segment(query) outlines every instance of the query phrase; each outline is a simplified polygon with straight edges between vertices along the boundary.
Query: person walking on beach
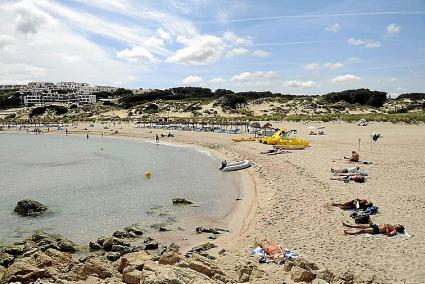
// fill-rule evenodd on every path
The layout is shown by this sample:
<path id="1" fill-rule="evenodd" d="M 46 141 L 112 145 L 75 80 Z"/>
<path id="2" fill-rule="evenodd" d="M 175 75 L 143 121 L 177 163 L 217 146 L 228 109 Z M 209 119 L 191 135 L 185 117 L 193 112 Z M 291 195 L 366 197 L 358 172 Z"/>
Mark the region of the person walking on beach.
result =
<path id="1" fill-rule="evenodd" d="M 159 136 L 160 135 L 156 134 L 156 143 L 159 143 Z"/>
<path id="2" fill-rule="evenodd" d="M 86 138 L 87 136 L 87 141 L 89 139 L 89 135 L 88 132 Z"/>
<path id="3" fill-rule="evenodd" d="M 68 135 L 68 131 L 66 127 L 65 132 L 66 130 L 66 135 Z"/>

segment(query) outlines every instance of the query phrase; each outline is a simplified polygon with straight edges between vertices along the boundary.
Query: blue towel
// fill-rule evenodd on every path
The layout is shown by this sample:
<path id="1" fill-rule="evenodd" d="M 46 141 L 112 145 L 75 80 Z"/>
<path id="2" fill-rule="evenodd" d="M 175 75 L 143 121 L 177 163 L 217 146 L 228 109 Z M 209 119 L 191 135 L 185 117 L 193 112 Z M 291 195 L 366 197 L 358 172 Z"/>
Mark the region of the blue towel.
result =
<path id="1" fill-rule="evenodd" d="M 370 206 L 372 207 L 367 207 L 365 211 L 364 212 L 368 215 L 372 215 L 376 213 L 377 213 L 379 208 L 376 206 Z"/>

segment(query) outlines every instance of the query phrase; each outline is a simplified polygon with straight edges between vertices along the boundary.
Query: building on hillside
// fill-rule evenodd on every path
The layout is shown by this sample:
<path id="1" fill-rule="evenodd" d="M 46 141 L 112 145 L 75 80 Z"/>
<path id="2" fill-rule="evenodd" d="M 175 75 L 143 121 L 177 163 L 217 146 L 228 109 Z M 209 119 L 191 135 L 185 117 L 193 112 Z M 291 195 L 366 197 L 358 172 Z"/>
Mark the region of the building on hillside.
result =
<path id="1" fill-rule="evenodd" d="M 97 92 L 113 92 L 117 90 L 118 89 L 117 87 L 107 86 L 94 86 L 89 88 L 92 93 Z"/>
<path id="2" fill-rule="evenodd" d="M 87 83 L 69 82 L 58 82 L 56 85 L 58 89 L 65 90 L 73 90 L 89 88 L 91 86 Z"/>
<path id="3" fill-rule="evenodd" d="M 26 93 L 22 96 L 23 102 L 25 106 L 34 105 L 42 105 L 55 103 L 74 104 L 92 104 L 96 103 L 96 95 L 81 91 L 66 94 L 62 94 L 57 92 L 50 92 L 46 93 L 34 91 Z"/>
<path id="4" fill-rule="evenodd" d="M 24 85 L 0 85 L 0 90 L 8 91 L 11 90 L 18 90 Z"/>
<path id="5" fill-rule="evenodd" d="M 137 95 L 147 93 L 152 91 L 152 89 L 147 89 L 140 88 L 136 89 L 132 89 L 133 94 Z"/>

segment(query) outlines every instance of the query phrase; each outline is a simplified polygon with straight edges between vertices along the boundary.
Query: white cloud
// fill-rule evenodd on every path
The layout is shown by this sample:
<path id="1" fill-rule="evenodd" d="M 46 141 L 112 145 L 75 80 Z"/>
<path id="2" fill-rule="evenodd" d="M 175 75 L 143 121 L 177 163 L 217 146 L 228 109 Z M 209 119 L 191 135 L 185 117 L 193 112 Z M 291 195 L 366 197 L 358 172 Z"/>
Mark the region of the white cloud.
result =
<path id="1" fill-rule="evenodd" d="M 305 70 L 312 71 L 318 71 L 320 69 L 320 65 L 317 63 L 309 63 L 311 64 L 307 64 L 303 66 Z"/>
<path id="2" fill-rule="evenodd" d="M 250 54 L 255 57 L 260 57 L 262 58 L 270 56 L 270 52 L 269 52 L 262 50 L 258 49 L 254 51 Z"/>
<path id="3" fill-rule="evenodd" d="M 240 37 L 238 36 L 233 32 L 228 31 L 223 34 L 223 40 L 227 42 L 226 43 L 230 44 L 234 46 L 246 45 L 250 45 L 252 42 L 250 38 L 248 37 Z"/>
<path id="4" fill-rule="evenodd" d="M 386 32 L 387 36 L 394 36 L 398 34 L 399 34 L 399 33 L 401 29 L 402 28 L 398 25 L 394 23 L 392 23 L 386 27 Z"/>
<path id="5" fill-rule="evenodd" d="M 62 59 L 63 62 L 68 63 L 75 63 L 81 60 L 82 59 L 78 56 L 68 55 L 63 55 L 61 59 Z"/>
<path id="6" fill-rule="evenodd" d="M 244 82 L 254 80 L 274 80 L 279 78 L 279 76 L 276 72 L 272 71 L 265 72 L 259 71 L 255 71 L 257 72 L 244 72 L 239 74 L 232 77 L 230 81 L 237 82 Z"/>
<path id="7" fill-rule="evenodd" d="M 226 56 L 230 58 L 232 57 L 244 55 L 248 53 L 249 51 L 246 49 L 241 47 L 237 47 L 239 48 L 235 48 L 230 50 L 226 53 Z"/>
<path id="8" fill-rule="evenodd" d="M 189 75 L 191 76 L 188 76 L 182 80 L 182 83 L 186 85 L 195 84 L 197 84 L 203 81 L 202 77 L 194 75 Z"/>
<path id="9" fill-rule="evenodd" d="M 35 34 L 42 26 L 46 24 L 50 24 L 54 22 L 53 18 L 48 14 L 41 10 L 36 8 L 30 1 L 26 2 L 23 1 L 15 3 L 12 7 L 16 14 L 15 20 L 16 24 L 16 30 L 24 34 Z"/>
<path id="10" fill-rule="evenodd" d="M 145 63 L 158 63 L 159 59 L 157 58 L 150 52 L 145 48 L 143 47 L 136 46 L 129 49 L 125 49 L 120 51 L 116 54 L 118 58 L 131 62 L 136 63 L 136 62 Z"/>
<path id="11" fill-rule="evenodd" d="M 284 86 L 291 88 L 309 88 L 320 87 L 320 84 L 316 82 L 309 80 L 311 81 L 302 81 L 292 80 L 284 83 Z"/>
<path id="12" fill-rule="evenodd" d="M 161 28 L 160 28 L 158 29 L 157 30 L 157 34 L 160 36 L 158 37 L 166 41 L 170 41 L 172 37 L 170 33 Z"/>
<path id="13" fill-rule="evenodd" d="M 329 27 L 326 27 L 325 30 L 328 31 L 333 32 L 337 32 L 341 30 L 341 25 L 340 27 L 339 23 L 335 23 L 335 24 Z"/>
<path id="14" fill-rule="evenodd" d="M 217 61 L 221 56 L 225 48 L 222 39 L 218 37 L 211 35 L 201 35 L 194 38 L 187 38 L 183 36 L 177 38 L 177 42 L 182 43 L 185 47 L 176 51 L 174 54 L 167 58 L 167 62 L 182 64 L 199 65 L 212 63 Z"/>
<path id="15" fill-rule="evenodd" d="M 340 69 L 344 67 L 344 65 L 343 64 L 338 62 L 334 63 L 328 63 L 330 62 L 326 63 L 323 66 L 328 69 L 333 70 Z"/>
<path id="16" fill-rule="evenodd" d="M 358 81 L 362 80 L 361 79 L 360 77 L 350 74 L 344 74 L 346 75 L 342 75 L 338 76 L 331 80 L 332 83 L 352 83 Z"/>
<path id="17" fill-rule="evenodd" d="M 70 25 L 64 23 L 43 11 L 39 6 L 50 2 L 43 0 L 29 0 L 21 1 L 0 1 L 0 34 L 11 34 L 15 36 L 13 48 L 6 46 L 7 52 L 0 52 L 0 82 L 25 82 L 34 80 L 47 81 L 61 81 L 65 80 L 87 82 L 91 84 L 111 84 L 118 81 L 127 84 L 142 74 L 147 69 L 142 66 L 138 66 L 117 60 L 107 51 L 87 38 L 85 32 L 72 30 Z M 33 27 L 29 27 L 24 23 L 29 23 L 34 20 L 38 23 Z M 37 22 L 40 17 L 45 17 L 44 20 Z"/>
<path id="18" fill-rule="evenodd" d="M 382 46 L 380 42 L 379 41 L 375 41 L 365 40 L 353 38 L 349 38 L 348 41 L 348 42 L 350 45 L 359 46 L 363 46 L 367 48 L 378 48 Z"/>
<path id="19" fill-rule="evenodd" d="M 388 78 L 382 78 L 377 80 L 378 83 L 394 83 L 398 81 L 398 78 L 392 77 Z"/>
<path id="20" fill-rule="evenodd" d="M 349 62 L 353 63 L 357 63 L 361 61 L 361 59 L 357 57 L 351 57 L 347 59 Z"/>
<path id="21" fill-rule="evenodd" d="M 214 78 L 210 80 L 209 79 L 209 83 L 213 83 L 216 84 L 220 83 L 224 83 L 227 81 L 223 78 L 221 77 L 218 77 Z"/>
<path id="22" fill-rule="evenodd" d="M 0 34 L 0 51 L 7 46 L 11 45 L 15 42 L 15 38 L 9 35 L 4 34 Z"/>

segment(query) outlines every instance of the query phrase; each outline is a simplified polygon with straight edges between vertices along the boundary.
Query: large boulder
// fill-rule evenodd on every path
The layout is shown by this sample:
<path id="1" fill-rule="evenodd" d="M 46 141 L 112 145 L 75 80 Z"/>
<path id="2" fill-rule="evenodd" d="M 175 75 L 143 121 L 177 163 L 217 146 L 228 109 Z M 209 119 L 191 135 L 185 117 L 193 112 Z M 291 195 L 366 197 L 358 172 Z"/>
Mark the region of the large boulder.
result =
<path id="1" fill-rule="evenodd" d="M 179 254 L 175 252 L 165 252 L 159 259 L 159 264 L 166 265 L 173 265 L 181 261 L 182 260 L 182 256 Z"/>
<path id="2" fill-rule="evenodd" d="M 333 281 L 335 277 L 333 273 L 329 270 L 325 268 L 321 268 L 323 269 L 319 269 L 316 273 L 316 276 L 317 278 L 325 280 L 327 282 L 331 282 Z"/>
<path id="3" fill-rule="evenodd" d="M 249 261 L 245 263 L 241 263 L 237 264 L 235 268 L 238 273 L 239 278 L 239 282 L 243 283 L 244 282 L 248 282 L 250 279 L 251 275 L 253 271 L 257 266 L 256 264 L 251 261 Z"/>
<path id="4" fill-rule="evenodd" d="M 39 202 L 33 200 L 27 199 L 18 202 L 14 210 L 16 213 L 22 216 L 33 216 L 42 214 L 47 211 L 48 207 L 44 205 Z"/>
<path id="5" fill-rule="evenodd" d="M 291 279 L 295 282 L 310 282 L 315 279 L 315 275 L 311 272 L 298 266 L 294 266 L 291 270 L 290 272 L 291 274 Z"/>
<path id="6" fill-rule="evenodd" d="M 59 235 L 51 234 L 41 231 L 37 231 L 32 235 L 31 239 L 37 246 L 39 248 L 43 251 L 45 251 L 48 249 L 52 248 L 62 252 L 68 252 L 72 253 L 77 251 L 77 245 L 71 241 L 66 239 Z"/>
<path id="7" fill-rule="evenodd" d="M 15 282 L 20 282 L 24 284 L 27 283 L 34 283 L 37 279 L 41 279 L 50 278 L 51 276 L 48 271 L 49 270 L 38 268 L 38 267 L 23 259 L 21 261 L 13 263 L 7 270 L 3 277 L 2 281 L 5 281 L 6 283 Z"/>
<path id="8" fill-rule="evenodd" d="M 123 270 L 123 275 L 122 280 L 124 283 L 133 284 L 140 284 L 143 278 L 143 272 L 135 267 L 128 267 Z"/>
<path id="9" fill-rule="evenodd" d="M 104 262 L 98 259 L 94 258 L 93 258 L 89 260 L 84 264 L 83 272 L 88 276 L 90 275 L 98 277 L 102 279 L 112 277 L 113 273 L 112 272 L 112 267 L 107 263 L 109 262 Z"/>
<path id="10" fill-rule="evenodd" d="M 14 256 L 9 254 L 5 252 L 0 252 L 0 266 L 7 267 L 8 267 L 12 264 L 14 260 Z"/>

